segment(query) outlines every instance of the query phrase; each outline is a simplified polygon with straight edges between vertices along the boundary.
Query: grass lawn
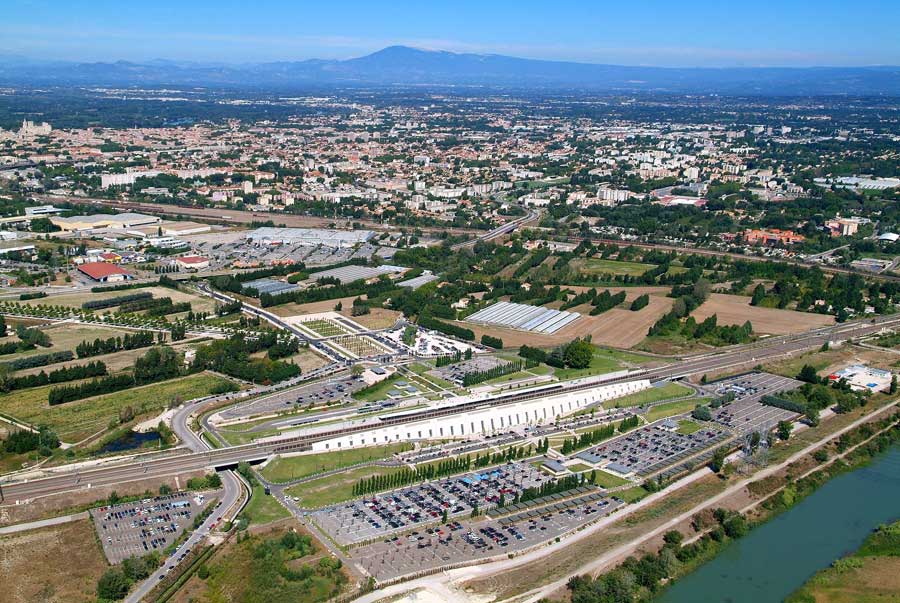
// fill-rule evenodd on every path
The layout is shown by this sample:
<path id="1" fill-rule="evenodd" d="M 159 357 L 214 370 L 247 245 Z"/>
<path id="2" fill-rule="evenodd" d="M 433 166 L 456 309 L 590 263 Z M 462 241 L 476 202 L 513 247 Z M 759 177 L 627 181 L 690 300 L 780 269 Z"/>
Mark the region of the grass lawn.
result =
<path id="1" fill-rule="evenodd" d="M 594 353 L 589 367 L 583 369 L 561 368 L 555 369 L 554 374 L 559 380 L 568 380 L 592 375 L 609 373 L 622 369 L 630 365 L 638 365 L 654 359 L 638 354 L 594 346 Z"/>
<path id="2" fill-rule="evenodd" d="M 595 475 L 594 484 L 604 488 L 612 488 L 624 485 L 629 483 L 629 481 L 623 478 L 608 472 L 597 469 Z M 590 477 L 591 471 L 586 474 Z"/>
<path id="3" fill-rule="evenodd" d="M 619 275 L 638 276 L 642 275 L 649 270 L 656 267 L 655 265 L 635 262 L 612 260 L 596 258 L 589 258 L 578 263 L 579 270 L 588 274 L 612 274 Z"/>
<path id="4" fill-rule="evenodd" d="M 394 388 L 394 382 L 399 379 L 399 375 L 395 372 L 394 374 L 379 382 L 371 386 L 364 388 L 353 393 L 352 397 L 357 400 L 368 402 L 382 400 L 387 398 L 387 392 Z"/>
<path id="5" fill-rule="evenodd" d="M 162 411 L 177 399 L 184 401 L 209 394 L 214 387 L 229 380 L 211 374 L 202 373 L 50 407 L 47 403 L 48 392 L 54 386 L 47 386 L 16 391 L 0 395 L 0 412 L 34 425 L 47 424 L 57 433 L 62 441 L 72 443 L 103 430 L 118 417 L 120 409 L 130 406 L 134 409 L 136 417 Z"/>
<path id="6" fill-rule="evenodd" d="M 366 466 L 303 483 L 288 489 L 286 494 L 299 497 L 299 505 L 306 508 L 318 508 L 345 501 L 353 498 L 353 486 L 361 479 L 379 475 L 388 475 L 400 471 L 401 467 Z"/>
<path id="7" fill-rule="evenodd" d="M 590 466 L 582 463 L 576 463 L 571 465 L 568 465 L 568 469 L 573 472 L 581 472 L 585 471 L 590 470 Z"/>
<path id="8" fill-rule="evenodd" d="M 614 494 L 619 498 L 628 503 L 636 502 L 646 497 L 650 492 L 641 486 L 636 486 Z"/>
<path id="9" fill-rule="evenodd" d="M 689 420 L 680 420 L 678 426 L 677 432 L 684 435 L 688 435 L 700 430 L 702 427 L 701 425 L 693 421 Z"/>
<path id="10" fill-rule="evenodd" d="M 261 472 L 264 477 L 273 482 L 284 482 L 314 474 L 321 471 L 327 471 L 367 461 L 386 458 L 397 452 L 403 452 L 412 448 L 411 443 L 402 443 L 375 447 L 357 448 L 334 452 L 288 457 L 278 457 L 268 464 Z"/>
<path id="11" fill-rule="evenodd" d="M 274 496 L 264 494 L 264 487 L 258 483 L 253 486 L 251 497 L 247 505 L 242 513 L 246 516 L 251 524 L 264 524 L 286 518 L 291 516 L 290 512 L 280 504 Z"/>
<path id="12" fill-rule="evenodd" d="M 661 404 L 651 408 L 645 417 L 648 422 L 653 422 L 660 419 L 688 412 L 694 409 L 698 403 L 702 402 L 698 399 L 690 399 L 680 401 Z"/>
<path id="13" fill-rule="evenodd" d="M 691 388 L 674 382 L 670 382 L 660 387 L 653 387 L 616 399 L 602 405 L 608 408 L 621 408 L 635 406 L 639 406 L 668 399 L 680 397 L 688 395 L 694 391 Z"/>

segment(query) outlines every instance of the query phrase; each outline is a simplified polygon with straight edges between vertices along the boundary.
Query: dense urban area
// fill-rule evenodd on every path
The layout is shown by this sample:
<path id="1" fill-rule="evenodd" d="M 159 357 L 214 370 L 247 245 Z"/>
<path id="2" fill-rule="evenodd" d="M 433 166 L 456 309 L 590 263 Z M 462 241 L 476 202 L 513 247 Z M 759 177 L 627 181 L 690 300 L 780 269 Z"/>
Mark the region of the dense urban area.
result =
<path id="1" fill-rule="evenodd" d="M 900 106 L 892 97 L 785 97 L 643 94 L 612 95 L 349 88 L 312 95 L 177 88 L 0 88 L 0 584 L 0 601 L 323 602 L 650 601 L 736 540 L 900 439 L 897 382 L 900 348 Z M 883 527 L 840 567 L 853 567 L 859 598 L 883 588 L 875 556 L 896 556 L 897 525 Z M 870 599 L 815 599 L 841 579 L 836 565 L 794 595 L 797 603 Z"/>

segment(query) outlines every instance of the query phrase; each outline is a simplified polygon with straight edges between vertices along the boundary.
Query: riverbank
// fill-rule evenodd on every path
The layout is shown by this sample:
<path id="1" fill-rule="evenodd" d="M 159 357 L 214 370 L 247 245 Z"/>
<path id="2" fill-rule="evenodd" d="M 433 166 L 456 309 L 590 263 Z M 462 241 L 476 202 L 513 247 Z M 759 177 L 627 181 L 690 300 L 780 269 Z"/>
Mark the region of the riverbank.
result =
<path id="1" fill-rule="evenodd" d="M 707 469 L 696 472 L 689 487 L 683 487 L 677 482 L 641 501 L 642 506 L 627 507 L 599 529 L 585 529 L 551 552 L 541 551 L 539 558 L 526 556 L 494 564 L 455 571 L 446 577 L 461 600 L 481 596 L 497 601 L 533 602 L 543 598 L 564 599 L 570 595 L 566 584 L 573 575 L 596 575 L 610 570 L 629 556 L 658 551 L 664 543 L 663 536 L 668 530 L 677 529 L 688 538 L 696 534 L 691 525 L 693 517 L 702 510 L 717 506 L 738 509 L 757 499 L 747 488 L 749 484 L 776 474 L 811 455 L 822 446 L 865 424 L 874 423 L 896 412 L 897 401 L 884 398 L 846 414 L 832 416 L 815 427 L 797 431 L 787 442 L 777 444 L 771 452 L 769 465 L 748 475 L 744 471 L 725 479 L 714 475 Z M 419 584 L 415 581 L 407 585 L 406 589 L 413 589 Z"/>
<path id="2" fill-rule="evenodd" d="M 710 560 L 717 561 L 721 553 L 731 550 L 749 530 L 765 524 L 798 504 L 833 478 L 865 465 L 882 452 L 900 440 L 899 415 L 893 412 L 889 417 L 851 429 L 835 441 L 826 444 L 814 454 L 806 456 L 759 481 L 765 483 L 765 488 L 753 495 L 755 481 L 748 484 L 747 493 L 757 500 L 750 505 L 744 505 L 753 512 L 746 515 L 733 507 L 742 508 L 740 496 L 735 496 L 730 505 L 712 509 L 708 507 L 692 516 L 688 526 L 681 525 L 665 534 L 661 542 L 638 557 L 631 557 L 615 568 L 594 579 L 580 578 L 569 584 L 570 594 L 576 599 L 596 590 L 607 591 L 626 589 L 633 600 L 652 600 L 665 584 L 669 588 L 659 601 L 666 603 L 705 600 L 737 601 L 734 590 L 752 595 L 751 600 L 771 600 L 766 597 L 759 598 L 751 585 L 740 585 L 733 582 L 720 588 L 729 589 L 728 596 L 717 600 L 708 596 L 717 589 L 695 590 L 680 585 L 681 579 L 686 579 Z M 784 550 L 792 543 L 782 541 L 774 545 Z M 827 536 L 827 530 L 818 529 L 814 531 Z M 826 515 L 821 525 L 830 524 Z M 689 590 L 686 597 L 680 593 Z M 808 468 L 810 461 L 815 466 Z"/>
<path id="3" fill-rule="evenodd" d="M 900 521 L 888 525 L 882 526 L 865 540 L 862 546 L 852 554 L 838 559 L 829 567 L 818 572 L 799 589 L 786 599 L 784 603 L 816 603 L 820 601 L 831 603 L 893 603 L 900 600 Z"/>

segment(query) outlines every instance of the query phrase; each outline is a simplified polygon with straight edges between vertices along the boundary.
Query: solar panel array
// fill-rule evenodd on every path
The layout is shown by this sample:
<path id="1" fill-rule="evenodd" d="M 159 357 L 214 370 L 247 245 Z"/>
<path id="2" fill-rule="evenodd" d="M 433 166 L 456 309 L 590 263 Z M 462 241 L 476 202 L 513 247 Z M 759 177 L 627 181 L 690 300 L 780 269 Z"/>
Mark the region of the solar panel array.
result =
<path id="1" fill-rule="evenodd" d="M 505 327 L 545 334 L 552 334 L 581 317 L 578 313 L 501 301 L 479 311 L 467 317 L 467 321 L 480 324 Z"/>

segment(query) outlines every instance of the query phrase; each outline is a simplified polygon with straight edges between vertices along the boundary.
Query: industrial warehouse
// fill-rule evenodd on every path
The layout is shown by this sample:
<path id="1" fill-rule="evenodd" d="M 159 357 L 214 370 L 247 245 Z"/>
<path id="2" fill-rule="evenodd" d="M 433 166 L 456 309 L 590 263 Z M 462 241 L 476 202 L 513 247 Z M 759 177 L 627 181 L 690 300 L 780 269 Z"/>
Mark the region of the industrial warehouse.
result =
<path id="1" fill-rule="evenodd" d="M 253 244 L 261 246 L 290 245 L 297 245 L 314 247 L 321 246 L 333 248 L 349 248 L 369 241 L 375 237 L 375 232 L 368 230 L 343 230 L 308 228 L 285 228 L 261 227 L 246 234 L 246 239 Z"/>

